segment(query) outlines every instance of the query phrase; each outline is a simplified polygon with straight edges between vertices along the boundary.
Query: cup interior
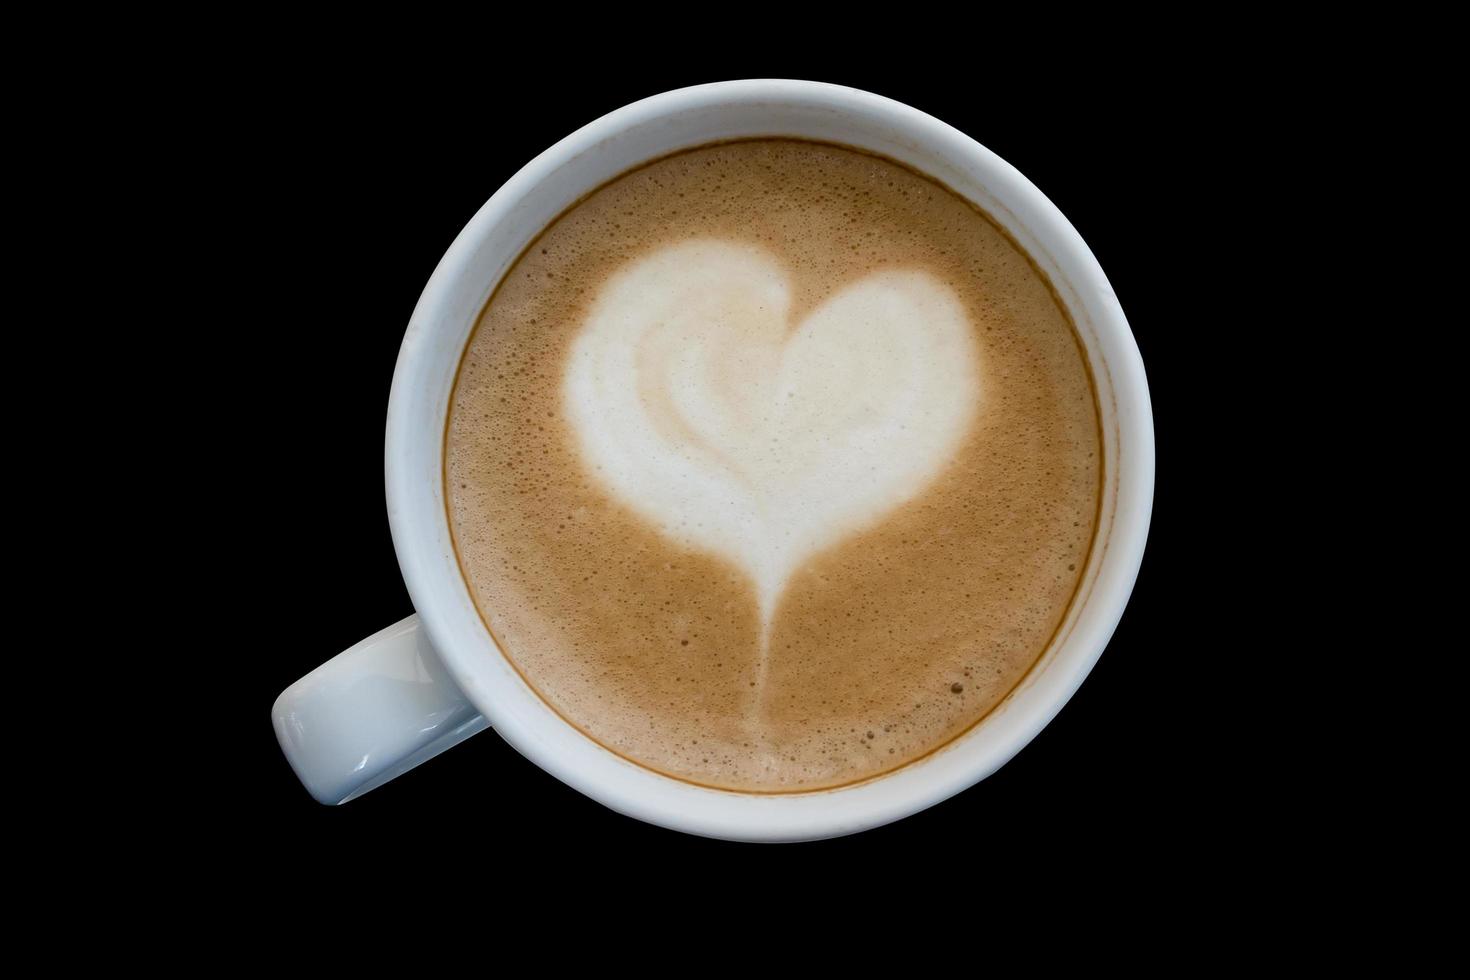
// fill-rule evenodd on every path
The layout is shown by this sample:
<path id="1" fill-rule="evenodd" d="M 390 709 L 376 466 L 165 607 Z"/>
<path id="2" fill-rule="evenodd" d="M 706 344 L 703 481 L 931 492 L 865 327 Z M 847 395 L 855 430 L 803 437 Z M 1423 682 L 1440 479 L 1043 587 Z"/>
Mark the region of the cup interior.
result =
<path id="1" fill-rule="evenodd" d="M 932 805 L 984 778 L 1013 756 L 1062 708 L 1096 661 L 1117 623 L 1138 571 L 1151 507 L 1154 462 L 1151 414 L 1141 360 L 1118 301 L 1091 252 L 1062 214 L 1017 170 L 959 131 L 905 105 L 857 90 L 810 82 L 745 80 L 672 91 L 625 107 L 588 125 L 538 156 L 495 193 L 454 241 L 423 293 L 406 333 L 390 396 L 386 456 L 389 515 L 397 553 L 413 601 L 445 666 L 502 737 L 553 775 L 617 811 L 677 830 L 733 840 L 797 840 L 835 836 L 877 826 Z M 721 140 L 779 135 L 839 143 L 888 157 L 937 179 L 987 212 L 1041 268 L 1070 314 L 1092 371 L 1103 426 L 1104 490 L 1097 536 L 1078 592 L 1052 644 L 1018 687 L 973 729 L 935 752 L 886 775 L 835 789 L 789 794 L 750 794 L 699 787 L 640 767 L 607 750 L 566 723 L 528 687 L 499 651 L 472 603 L 452 546 L 443 495 L 443 437 L 453 379 L 474 323 L 500 279 L 534 238 L 562 212 L 595 188 L 633 167 L 673 152 Z"/>

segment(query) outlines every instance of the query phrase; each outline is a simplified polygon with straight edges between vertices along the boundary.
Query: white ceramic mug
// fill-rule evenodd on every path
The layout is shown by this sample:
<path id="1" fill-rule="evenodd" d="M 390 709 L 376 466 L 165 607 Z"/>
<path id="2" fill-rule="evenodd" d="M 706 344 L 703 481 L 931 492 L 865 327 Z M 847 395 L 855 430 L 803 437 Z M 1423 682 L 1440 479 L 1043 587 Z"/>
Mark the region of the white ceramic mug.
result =
<path id="1" fill-rule="evenodd" d="M 272 712 L 282 750 L 309 791 L 322 803 L 341 803 L 361 795 L 487 727 L 554 776 L 616 811 L 676 830 L 722 838 L 759 841 L 818 839 L 860 831 L 913 814 L 973 785 L 1007 762 L 1056 715 L 1098 660 L 1120 617 L 1138 573 L 1151 512 L 1154 472 L 1152 418 L 1143 365 L 1117 298 L 1092 253 L 1060 211 L 1020 173 L 962 132 L 901 103 L 850 88 L 800 81 L 756 80 L 710 84 L 669 92 L 623 107 L 582 128 L 532 160 L 496 192 L 457 237 L 429 281 L 408 325 L 391 387 L 386 440 L 387 499 L 394 545 L 417 614 L 347 650 L 282 693 Z M 1052 644 L 1015 690 L 978 725 L 940 750 L 883 776 L 836 789 L 790 794 L 751 794 L 700 787 L 643 768 L 604 748 L 562 719 L 522 679 L 502 655 L 471 601 L 451 543 L 443 492 L 444 433 L 452 382 L 472 328 L 495 286 L 528 244 L 567 207 L 604 182 L 648 160 L 715 141 L 752 136 L 801 137 L 859 147 L 907 164 L 970 199 L 1004 227 L 1044 271 L 1074 319 L 1097 386 L 1105 449 L 1104 494 L 1096 540 L 1076 597 Z"/>

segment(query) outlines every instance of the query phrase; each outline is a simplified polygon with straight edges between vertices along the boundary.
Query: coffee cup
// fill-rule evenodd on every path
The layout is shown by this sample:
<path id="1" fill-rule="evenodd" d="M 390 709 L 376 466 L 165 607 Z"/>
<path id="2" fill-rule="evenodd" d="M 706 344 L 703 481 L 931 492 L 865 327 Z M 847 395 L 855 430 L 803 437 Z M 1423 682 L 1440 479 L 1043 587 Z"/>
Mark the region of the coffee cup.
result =
<path id="1" fill-rule="evenodd" d="M 272 717 L 282 750 L 315 799 L 337 805 L 363 794 L 490 726 L 522 754 L 573 787 L 619 812 L 676 830 L 726 839 L 772 841 L 816 839 L 864 830 L 915 813 L 976 783 L 1010 759 L 1056 715 L 1095 664 L 1122 614 L 1141 561 L 1151 508 L 1154 465 L 1152 423 L 1143 366 L 1123 313 L 1095 258 L 1062 214 L 1018 172 L 964 134 L 908 106 L 851 88 L 809 82 L 764 80 L 718 83 L 670 92 L 618 109 L 559 142 L 513 176 L 468 223 L 433 274 L 410 321 L 396 367 L 389 407 L 386 452 L 387 497 L 395 550 L 417 614 L 355 645 L 290 687 L 276 702 Z M 751 137 L 797 138 L 850 147 L 893 160 L 942 184 L 987 213 L 1042 271 L 1072 322 L 1095 389 L 1103 454 L 1101 498 L 1092 543 L 1072 601 L 1046 649 L 1013 690 L 975 726 L 922 758 L 872 778 L 810 792 L 760 793 L 701 785 L 643 766 L 586 735 L 546 702 L 502 652 L 474 602 L 457 557 L 445 500 L 445 430 L 459 362 L 483 308 L 516 259 L 564 210 L 621 173 L 684 149 Z"/>

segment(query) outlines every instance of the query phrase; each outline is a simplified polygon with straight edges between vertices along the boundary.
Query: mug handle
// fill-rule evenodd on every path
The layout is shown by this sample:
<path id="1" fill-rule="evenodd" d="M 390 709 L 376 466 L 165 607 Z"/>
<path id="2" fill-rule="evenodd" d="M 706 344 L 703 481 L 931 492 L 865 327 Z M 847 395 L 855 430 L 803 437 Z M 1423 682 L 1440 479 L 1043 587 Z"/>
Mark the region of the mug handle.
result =
<path id="1" fill-rule="evenodd" d="M 431 645 L 417 613 L 364 639 L 294 683 L 276 699 L 271 719 L 281 748 L 297 776 L 318 803 L 339 805 L 369 792 L 488 727 L 489 723 L 456 685 Z"/>

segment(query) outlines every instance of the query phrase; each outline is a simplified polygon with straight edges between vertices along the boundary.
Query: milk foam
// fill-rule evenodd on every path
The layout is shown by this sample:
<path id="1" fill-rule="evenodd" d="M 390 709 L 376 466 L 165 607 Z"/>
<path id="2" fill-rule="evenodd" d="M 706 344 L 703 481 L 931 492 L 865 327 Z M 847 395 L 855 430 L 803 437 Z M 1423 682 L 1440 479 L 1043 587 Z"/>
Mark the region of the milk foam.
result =
<path id="1" fill-rule="evenodd" d="M 981 396 L 972 326 L 954 292 L 932 275 L 918 270 L 881 270 L 840 290 L 798 323 L 788 322 L 792 299 L 787 274 L 775 257 L 755 246 L 715 240 L 695 240 L 667 246 L 631 263 L 605 283 L 572 347 L 564 380 L 564 406 L 586 463 L 611 492 L 664 534 L 687 546 L 713 551 L 741 567 L 755 584 L 763 630 L 768 631 L 785 583 L 801 562 L 918 495 L 951 458 L 974 420 Z"/>
<path id="2" fill-rule="evenodd" d="M 605 748 L 654 771 L 721 789 L 780 793 L 836 787 L 903 767 L 968 730 L 1005 698 L 1049 645 L 1088 564 L 1102 479 L 1096 403 L 1078 339 L 1045 279 L 996 225 L 947 189 L 894 163 L 838 146 L 774 139 L 701 146 L 623 174 L 576 203 L 531 243 L 497 284 L 466 347 L 448 409 L 444 490 L 454 546 L 474 603 L 507 660 L 549 707 Z M 964 432 L 947 450 L 943 433 Z"/>

